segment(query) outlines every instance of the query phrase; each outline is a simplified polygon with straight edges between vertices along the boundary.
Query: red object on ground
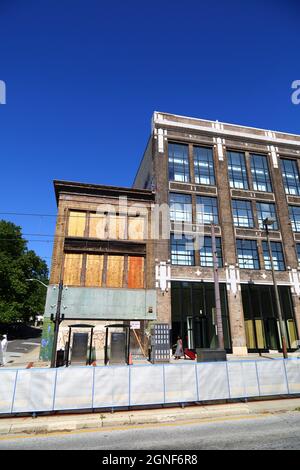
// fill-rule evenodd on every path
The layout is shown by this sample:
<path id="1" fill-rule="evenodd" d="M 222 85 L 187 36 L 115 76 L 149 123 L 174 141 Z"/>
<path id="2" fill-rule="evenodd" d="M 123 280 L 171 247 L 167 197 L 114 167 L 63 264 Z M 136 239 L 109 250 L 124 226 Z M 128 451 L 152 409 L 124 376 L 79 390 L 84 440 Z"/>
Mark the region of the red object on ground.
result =
<path id="1" fill-rule="evenodd" d="M 129 365 L 133 365 L 132 356 L 131 352 L 129 355 Z"/>
<path id="2" fill-rule="evenodd" d="M 186 355 L 189 359 L 194 360 L 196 359 L 196 353 L 191 350 L 190 350 L 187 348 L 185 348 L 184 351 L 185 359 L 186 357 Z"/>

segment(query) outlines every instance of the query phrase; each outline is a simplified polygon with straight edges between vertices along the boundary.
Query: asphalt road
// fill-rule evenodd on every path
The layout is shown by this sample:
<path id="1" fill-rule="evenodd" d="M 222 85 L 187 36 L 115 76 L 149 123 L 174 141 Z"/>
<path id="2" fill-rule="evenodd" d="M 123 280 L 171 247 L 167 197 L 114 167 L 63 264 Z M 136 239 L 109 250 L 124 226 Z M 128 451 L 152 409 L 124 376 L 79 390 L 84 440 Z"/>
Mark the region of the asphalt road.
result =
<path id="1" fill-rule="evenodd" d="M 226 450 L 232 449 L 237 450 L 275 450 L 279 449 L 288 450 L 300 450 L 300 412 L 292 412 L 273 415 L 261 415 L 244 418 L 235 418 L 220 420 L 213 420 L 196 424 L 187 423 L 183 424 L 170 424 L 159 426 L 138 426 L 133 428 L 125 427 L 121 429 L 96 431 L 88 430 L 66 434 L 60 433 L 53 435 L 11 438 L 5 437 L 0 437 L 0 450 L 29 450 L 52 450 L 56 449 L 73 450 L 186 450 L 203 450 L 207 449 Z"/>
<path id="2" fill-rule="evenodd" d="M 11 363 L 17 358 L 21 358 L 25 355 L 29 353 L 40 344 L 41 340 L 41 337 L 34 337 L 36 338 L 22 339 L 15 339 L 17 340 L 8 341 L 7 350 L 6 356 L 7 366 Z"/>

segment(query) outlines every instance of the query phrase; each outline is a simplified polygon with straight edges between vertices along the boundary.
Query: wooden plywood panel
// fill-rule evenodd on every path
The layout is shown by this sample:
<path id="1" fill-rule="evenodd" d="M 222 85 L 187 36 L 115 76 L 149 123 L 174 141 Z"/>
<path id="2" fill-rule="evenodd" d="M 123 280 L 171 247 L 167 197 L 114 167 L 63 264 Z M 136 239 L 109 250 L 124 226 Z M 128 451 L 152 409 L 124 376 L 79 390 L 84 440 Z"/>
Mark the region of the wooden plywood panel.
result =
<path id="1" fill-rule="evenodd" d="M 85 233 L 86 221 L 86 212 L 69 211 L 68 235 L 70 236 L 83 237 Z"/>
<path id="2" fill-rule="evenodd" d="M 137 257 L 129 256 L 128 261 L 128 288 L 144 288 L 144 258 L 142 257 Z"/>
<path id="3" fill-rule="evenodd" d="M 85 286 L 88 287 L 101 287 L 102 285 L 102 280 L 103 266 L 104 256 L 102 255 L 89 255 L 88 253 L 86 263 Z"/>
<path id="4" fill-rule="evenodd" d="M 121 215 L 110 215 L 109 218 L 109 238 L 112 239 L 119 239 L 123 240 L 127 238 L 125 235 L 126 235 L 126 217 Z"/>
<path id="5" fill-rule="evenodd" d="M 123 283 L 124 261 L 124 257 L 122 256 L 108 256 L 107 262 L 106 285 L 108 287 L 114 287 L 118 288 L 123 287 Z"/>
<path id="6" fill-rule="evenodd" d="M 90 213 L 89 230 L 89 237 L 102 239 L 106 239 L 107 237 L 106 227 L 107 223 L 107 218 L 105 215 L 91 214 Z"/>
<path id="7" fill-rule="evenodd" d="M 145 218 L 143 217 L 129 217 L 128 220 L 128 238 L 131 240 L 144 240 L 145 238 Z"/>
<path id="8" fill-rule="evenodd" d="M 83 255 L 79 254 L 67 253 L 64 260 L 64 272 L 63 279 L 64 285 L 75 286 L 81 286 L 81 275 Z"/>

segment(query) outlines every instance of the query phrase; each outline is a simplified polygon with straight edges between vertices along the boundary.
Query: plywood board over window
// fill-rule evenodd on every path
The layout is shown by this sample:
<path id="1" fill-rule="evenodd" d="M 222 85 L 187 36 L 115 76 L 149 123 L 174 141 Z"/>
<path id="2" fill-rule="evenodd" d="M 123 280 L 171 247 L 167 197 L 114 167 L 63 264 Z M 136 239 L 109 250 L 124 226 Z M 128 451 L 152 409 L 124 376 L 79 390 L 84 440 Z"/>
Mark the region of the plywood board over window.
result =
<path id="1" fill-rule="evenodd" d="M 133 217 L 129 217 L 128 220 L 128 238 L 131 240 L 143 240 L 146 238 L 145 235 L 145 217 L 139 216 L 135 216 Z"/>
<path id="2" fill-rule="evenodd" d="M 115 256 L 109 255 L 107 259 L 106 287 L 112 287 L 119 288 L 123 287 L 123 283 L 124 261 L 124 257 L 122 256 Z"/>
<path id="3" fill-rule="evenodd" d="M 102 282 L 103 264 L 104 257 L 103 255 L 99 255 L 87 254 L 86 265 L 85 282 L 85 286 L 88 287 L 100 287 L 102 286 Z"/>
<path id="4" fill-rule="evenodd" d="M 63 279 L 64 285 L 75 286 L 81 286 L 81 276 L 83 256 L 82 254 L 70 253 L 66 253 L 64 260 L 64 270 Z"/>
<path id="5" fill-rule="evenodd" d="M 68 231 L 68 235 L 70 236 L 83 237 L 85 234 L 86 220 L 86 216 L 87 216 L 86 212 L 72 211 L 70 211 L 69 214 Z"/>
<path id="6" fill-rule="evenodd" d="M 109 215 L 109 239 L 118 239 L 123 240 L 127 238 L 126 235 L 126 216 L 122 215 Z"/>
<path id="7" fill-rule="evenodd" d="M 128 288 L 144 288 L 144 258 L 142 257 L 137 257 L 129 256 L 128 259 Z"/>
<path id="8" fill-rule="evenodd" d="M 107 217 L 103 214 L 90 213 L 89 228 L 89 237 L 93 238 L 106 239 L 107 237 L 107 233 L 106 229 L 107 225 Z"/>

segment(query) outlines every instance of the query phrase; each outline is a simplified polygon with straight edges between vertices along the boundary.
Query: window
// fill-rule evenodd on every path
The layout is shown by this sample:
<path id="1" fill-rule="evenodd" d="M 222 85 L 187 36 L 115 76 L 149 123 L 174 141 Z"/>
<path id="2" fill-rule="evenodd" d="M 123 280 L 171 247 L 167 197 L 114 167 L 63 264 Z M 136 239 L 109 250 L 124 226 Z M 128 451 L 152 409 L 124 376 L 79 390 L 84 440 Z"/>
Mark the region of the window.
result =
<path id="1" fill-rule="evenodd" d="M 201 147 L 194 146 L 193 151 L 194 160 L 194 164 L 195 182 L 199 184 L 210 185 L 215 185 L 214 165 L 213 156 L 213 151 L 211 148 Z"/>
<path id="2" fill-rule="evenodd" d="M 89 237 L 101 239 L 134 240 L 144 240 L 147 236 L 147 218 L 143 215 L 128 215 L 104 213 L 90 213 L 89 220 Z"/>
<path id="3" fill-rule="evenodd" d="M 234 225 L 240 227 L 248 227 L 250 228 L 254 226 L 253 216 L 251 203 L 250 201 L 238 200 L 232 200 L 232 207 L 233 213 Z"/>
<path id="4" fill-rule="evenodd" d="M 198 224 L 219 224 L 218 217 L 218 211 L 217 198 L 213 197 L 201 196 L 197 196 L 197 200 L 196 215 Z"/>
<path id="5" fill-rule="evenodd" d="M 174 221 L 179 221 L 192 222 L 192 200 L 190 195 L 173 193 L 170 193 L 170 219 Z"/>
<path id="6" fill-rule="evenodd" d="M 297 254 L 298 262 L 299 267 L 300 265 L 300 243 L 297 243 L 296 246 Z"/>
<path id="7" fill-rule="evenodd" d="M 128 288 L 144 288 L 144 267 L 145 261 L 143 257 L 133 256 L 129 256 L 128 259 Z"/>
<path id="8" fill-rule="evenodd" d="M 300 232 L 300 206 L 289 206 L 289 214 L 291 221 L 292 226 L 292 230 L 295 232 Z"/>
<path id="9" fill-rule="evenodd" d="M 274 223 L 271 227 L 271 229 L 278 230 L 278 223 L 276 213 L 275 204 L 271 203 L 261 203 L 257 202 L 256 204 L 257 212 L 259 227 L 260 228 L 264 229 L 265 228 L 263 222 L 266 218 L 270 218 L 275 219 Z"/>
<path id="10" fill-rule="evenodd" d="M 272 187 L 270 177 L 267 156 L 253 154 L 251 157 L 251 171 L 253 183 L 253 190 L 259 191 L 272 192 Z"/>
<path id="11" fill-rule="evenodd" d="M 300 195 L 300 189 L 299 174 L 298 170 L 297 163 L 295 160 L 283 159 L 281 159 L 281 167 L 283 180 L 286 194 L 293 195 Z"/>
<path id="12" fill-rule="evenodd" d="M 260 268 L 258 255 L 257 244 L 255 240 L 245 240 L 238 239 L 236 242 L 237 248 L 238 264 L 241 269 L 258 269 Z"/>
<path id="13" fill-rule="evenodd" d="M 177 265 L 186 265 L 190 266 L 195 264 L 194 254 L 193 239 L 187 239 L 184 235 L 180 239 L 175 237 L 173 233 L 171 236 L 171 258 L 172 264 Z"/>
<path id="14" fill-rule="evenodd" d="M 188 147 L 189 146 L 181 144 L 169 143 L 168 147 L 169 163 L 169 181 L 190 182 L 189 168 Z"/>
<path id="15" fill-rule="evenodd" d="M 248 189 L 247 171 L 246 170 L 245 157 L 243 153 L 236 152 L 232 152 L 228 151 L 228 168 L 230 187 L 238 189 Z"/>
<path id="16" fill-rule="evenodd" d="M 86 258 L 85 284 L 86 287 L 102 287 L 103 268 L 104 262 L 104 255 L 88 254 L 87 253 Z"/>
<path id="17" fill-rule="evenodd" d="M 128 287 L 132 289 L 136 288 L 140 289 L 144 288 L 145 258 L 141 256 L 121 255 L 81 253 L 65 253 L 64 258 L 64 284 L 70 286 L 122 288 Z"/>
<path id="18" fill-rule="evenodd" d="M 81 286 L 81 275 L 83 259 L 83 254 L 73 253 L 65 253 L 64 258 L 64 270 L 63 277 L 64 285 L 71 286 Z"/>
<path id="19" fill-rule="evenodd" d="M 271 242 L 271 248 L 274 267 L 275 270 L 279 271 L 283 271 L 285 270 L 285 266 L 281 242 Z M 264 261 L 266 270 L 271 270 L 271 263 L 269 254 L 269 250 L 267 241 L 263 241 L 262 244 Z"/>
<path id="20" fill-rule="evenodd" d="M 212 238 L 209 236 L 204 236 L 203 242 L 203 246 L 200 249 L 200 265 L 202 266 L 209 267 L 213 267 L 213 261 L 212 242 Z M 219 267 L 222 267 L 222 257 L 221 238 L 217 237 L 216 238 L 216 248 L 218 264 Z"/>
<path id="21" fill-rule="evenodd" d="M 85 233 L 87 214 L 86 212 L 73 211 L 69 211 L 68 226 L 68 236 L 80 237 L 84 237 Z"/>

